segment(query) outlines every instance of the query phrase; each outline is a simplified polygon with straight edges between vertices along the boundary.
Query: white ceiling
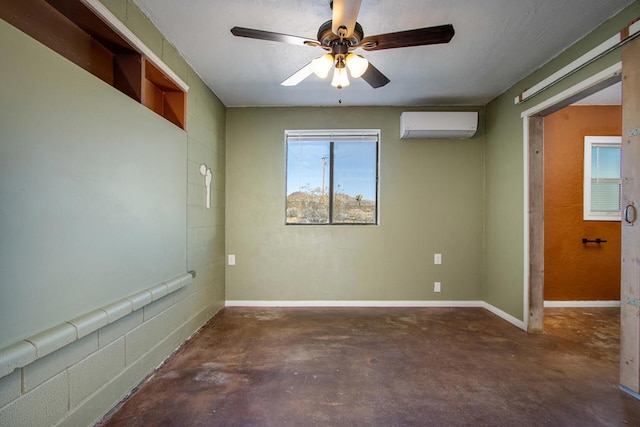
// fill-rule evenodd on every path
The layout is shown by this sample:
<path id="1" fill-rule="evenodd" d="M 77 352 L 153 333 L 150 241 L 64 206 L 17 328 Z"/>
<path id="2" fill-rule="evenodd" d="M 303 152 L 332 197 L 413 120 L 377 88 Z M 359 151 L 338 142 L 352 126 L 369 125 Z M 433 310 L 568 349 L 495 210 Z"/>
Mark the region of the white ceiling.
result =
<path id="1" fill-rule="evenodd" d="M 331 86 L 329 78 L 322 80 L 313 75 L 294 87 L 284 87 L 279 84 L 314 58 L 325 52 L 320 48 L 235 37 L 229 32 L 233 25 L 315 39 L 319 25 L 332 18 L 328 0 L 133 0 L 176 48 L 226 106 L 336 106 L 340 98 L 343 105 L 484 105 L 587 34 L 634 0 L 623 0 L 363 0 L 358 19 L 365 36 L 451 23 L 457 32 L 450 43 L 370 52 L 359 51 L 392 81 L 385 87 L 374 89 L 361 79 L 351 79 L 351 85 L 339 91 Z"/>

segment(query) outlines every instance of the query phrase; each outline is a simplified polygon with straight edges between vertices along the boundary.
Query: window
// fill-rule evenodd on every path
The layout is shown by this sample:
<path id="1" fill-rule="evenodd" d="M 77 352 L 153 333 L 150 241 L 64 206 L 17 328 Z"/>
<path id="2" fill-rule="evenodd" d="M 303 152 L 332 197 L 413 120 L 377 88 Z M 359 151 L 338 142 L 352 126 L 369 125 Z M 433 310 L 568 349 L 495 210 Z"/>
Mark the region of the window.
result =
<path id="1" fill-rule="evenodd" d="M 621 191 L 621 137 L 585 136 L 584 165 L 584 220 L 620 221 Z"/>
<path id="2" fill-rule="evenodd" d="M 286 131 L 286 224 L 378 224 L 378 171 L 379 131 L 342 130 L 338 131 Z"/>

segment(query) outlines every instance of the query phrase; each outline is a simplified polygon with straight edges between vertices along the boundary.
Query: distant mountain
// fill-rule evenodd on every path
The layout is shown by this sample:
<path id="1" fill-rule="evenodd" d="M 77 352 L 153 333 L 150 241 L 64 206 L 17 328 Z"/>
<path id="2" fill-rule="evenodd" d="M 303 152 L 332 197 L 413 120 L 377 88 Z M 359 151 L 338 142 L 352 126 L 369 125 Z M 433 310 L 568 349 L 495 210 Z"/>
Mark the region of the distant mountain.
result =
<path id="1" fill-rule="evenodd" d="M 327 223 L 329 211 L 328 194 L 322 195 L 317 192 L 309 193 L 301 191 L 297 191 L 287 196 L 287 223 L 297 223 L 318 224 Z M 353 196 L 340 193 L 335 195 L 333 204 L 334 214 L 334 223 L 353 223 L 358 224 L 375 222 L 376 210 L 375 201 L 364 199 L 359 201 Z"/>

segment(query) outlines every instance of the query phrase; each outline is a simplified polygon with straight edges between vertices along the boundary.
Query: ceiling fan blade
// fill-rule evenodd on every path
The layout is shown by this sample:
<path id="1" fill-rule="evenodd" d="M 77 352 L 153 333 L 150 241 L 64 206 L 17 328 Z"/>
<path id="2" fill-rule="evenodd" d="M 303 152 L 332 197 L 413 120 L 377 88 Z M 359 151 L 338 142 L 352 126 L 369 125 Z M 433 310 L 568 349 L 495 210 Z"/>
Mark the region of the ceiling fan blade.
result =
<path id="1" fill-rule="evenodd" d="M 343 26 L 347 28 L 347 32 L 345 37 L 349 38 L 353 34 L 356 22 L 361 4 L 361 0 L 333 0 L 332 32 L 337 35 L 339 27 Z"/>
<path id="2" fill-rule="evenodd" d="M 370 63 L 369 64 L 366 71 L 361 77 L 364 80 L 371 86 L 375 89 L 383 86 L 390 82 L 390 80 L 376 68 Z"/>
<path id="3" fill-rule="evenodd" d="M 280 84 L 283 86 L 294 86 L 301 82 L 301 81 L 305 79 L 313 73 L 311 62 L 296 72 Z"/>
<path id="4" fill-rule="evenodd" d="M 361 42 L 362 48 L 369 51 L 396 48 L 437 44 L 448 43 L 452 38 L 455 33 L 453 26 L 450 23 L 445 25 L 436 26 L 417 29 L 384 34 L 365 37 Z"/>
<path id="5" fill-rule="evenodd" d="M 318 45 L 318 41 L 302 37 L 253 29 L 241 27 L 233 27 L 230 32 L 235 36 L 255 39 L 272 41 L 285 43 L 299 45 L 311 45 L 313 46 Z"/>

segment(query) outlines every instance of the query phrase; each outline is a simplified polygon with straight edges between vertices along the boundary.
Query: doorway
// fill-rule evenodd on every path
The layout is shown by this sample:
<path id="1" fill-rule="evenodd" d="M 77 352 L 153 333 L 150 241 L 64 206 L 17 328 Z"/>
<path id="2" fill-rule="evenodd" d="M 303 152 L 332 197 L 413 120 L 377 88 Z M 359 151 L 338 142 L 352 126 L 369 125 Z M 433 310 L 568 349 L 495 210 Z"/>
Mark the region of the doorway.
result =
<path id="1" fill-rule="evenodd" d="M 528 261 L 525 265 L 525 312 L 528 314 L 525 319 L 526 328 L 528 332 L 542 332 L 544 315 L 544 130 L 544 118 L 562 109 L 620 82 L 623 63 L 619 62 L 542 103 L 522 113 L 524 132 L 524 139 L 525 167 L 528 172 L 526 177 L 525 194 L 526 211 L 525 222 L 525 241 L 529 243 L 525 248 L 525 256 Z"/>
<path id="2" fill-rule="evenodd" d="M 542 331 L 544 306 L 544 236 L 543 231 L 544 217 L 543 200 L 544 192 L 543 169 L 543 150 L 544 146 L 543 129 L 544 117 L 572 103 L 619 81 L 623 80 L 622 131 L 622 186 L 621 203 L 623 207 L 622 222 L 620 305 L 620 389 L 640 400 L 640 295 L 640 248 L 637 244 L 640 234 L 637 208 L 640 204 L 640 174 L 637 169 L 640 162 L 640 66 L 640 39 L 635 39 L 622 48 L 622 61 L 615 64 L 565 91 L 522 113 L 524 131 L 525 201 L 525 295 L 525 325 L 529 332 Z"/>
<path id="3" fill-rule="evenodd" d="M 544 117 L 544 307 L 618 307 L 620 299 L 621 229 L 619 206 L 619 180 L 614 182 L 614 177 L 620 178 L 620 137 L 622 130 L 621 83 L 619 82 Z M 594 179 L 589 179 L 590 173 L 594 173 Z"/>

